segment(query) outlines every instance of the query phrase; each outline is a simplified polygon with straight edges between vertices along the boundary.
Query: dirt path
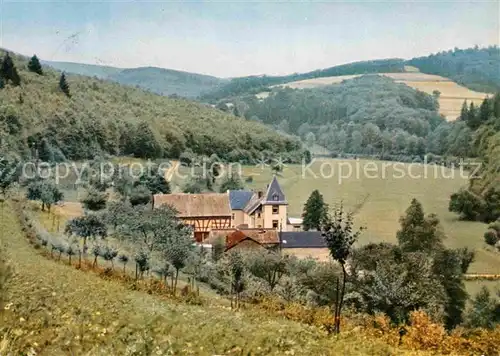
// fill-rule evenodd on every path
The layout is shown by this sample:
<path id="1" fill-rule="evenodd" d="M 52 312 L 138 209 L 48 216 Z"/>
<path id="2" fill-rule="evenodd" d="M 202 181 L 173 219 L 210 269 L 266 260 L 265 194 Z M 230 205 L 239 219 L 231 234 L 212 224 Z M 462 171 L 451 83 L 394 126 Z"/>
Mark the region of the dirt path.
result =
<path id="1" fill-rule="evenodd" d="M 0 330 L 0 355 L 20 354 L 47 355 L 141 355 L 187 354 L 198 355 L 235 354 L 259 354 L 324 355 L 328 354 L 357 355 L 384 355 L 395 354 L 392 348 L 373 340 L 367 340 L 361 336 L 347 333 L 336 340 L 311 327 L 285 320 L 268 317 L 256 311 L 233 312 L 221 306 L 196 306 L 167 302 L 144 293 L 127 290 L 124 285 L 113 281 L 106 281 L 91 273 L 80 271 L 41 256 L 22 234 L 16 218 L 8 205 L 0 216 L 0 239 L 15 271 L 15 275 L 10 284 L 6 309 L 1 317 Z"/>

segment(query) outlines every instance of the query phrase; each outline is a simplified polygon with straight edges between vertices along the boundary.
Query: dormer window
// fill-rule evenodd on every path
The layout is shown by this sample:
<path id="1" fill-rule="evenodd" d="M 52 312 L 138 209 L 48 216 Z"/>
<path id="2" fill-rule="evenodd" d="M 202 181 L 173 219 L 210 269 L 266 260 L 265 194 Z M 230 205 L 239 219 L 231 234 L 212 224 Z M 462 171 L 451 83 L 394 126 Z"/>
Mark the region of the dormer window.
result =
<path id="1" fill-rule="evenodd" d="M 279 195 L 276 193 L 275 192 L 272 196 L 272 197 L 274 201 L 278 201 L 279 199 Z"/>

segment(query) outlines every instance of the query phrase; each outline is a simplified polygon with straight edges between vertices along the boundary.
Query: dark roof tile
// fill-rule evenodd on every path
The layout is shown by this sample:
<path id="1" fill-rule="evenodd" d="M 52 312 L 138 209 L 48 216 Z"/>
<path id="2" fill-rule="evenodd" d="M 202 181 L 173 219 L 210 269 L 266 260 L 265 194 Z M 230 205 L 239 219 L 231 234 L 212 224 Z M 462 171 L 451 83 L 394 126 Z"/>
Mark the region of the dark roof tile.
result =
<path id="1" fill-rule="evenodd" d="M 251 191 L 237 190 L 230 190 L 229 192 L 229 196 L 231 208 L 233 210 L 243 210 L 253 196 L 253 192 Z"/>
<path id="2" fill-rule="evenodd" d="M 319 231 L 298 231 L 296 232 L 283 232 L 281 237 L 283 245 L 282 244 L 283 248 L 326 248 L 327 246 L 321 232 Z"/>

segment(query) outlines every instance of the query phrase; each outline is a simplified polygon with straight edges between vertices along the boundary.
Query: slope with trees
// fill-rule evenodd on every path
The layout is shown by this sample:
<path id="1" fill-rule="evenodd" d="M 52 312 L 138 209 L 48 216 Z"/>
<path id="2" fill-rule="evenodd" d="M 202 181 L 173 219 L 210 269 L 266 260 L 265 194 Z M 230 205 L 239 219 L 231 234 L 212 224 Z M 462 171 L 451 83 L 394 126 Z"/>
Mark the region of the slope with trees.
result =
<path id="1" fill-rule="evenodd" d="M 462 124 L 466 125 L 473 131 L 472 140 L 472 147 L 481 165 L 479 171 L 471 178 L 469 187 L 458 192 L 452 195 L 450 201 L 449 210 L 460 214 L 460 217 L 466 220 L 477 220 L 487 222 L 492 222 L 500 218 L 500 94 L 496 94 L 493 98 L 485 100 L 478 110 L 471 104 L 469 107 L 464 104 L 460 120 Z"/>
<path id="2" fill-rule="evenodd" d="M 408 64 L 416 67 L 422 72 L 430 74 L 435 74 L 447 77 L 473 90 L 487 92 L 496 92 L 500 90 L 500 50 L 498 46 L 492 46 L 485 48 L 478 48 L 477 46 L 473 48 L 461 49 L 456 48 L 452 50 L 441 52 L 427 56 L 415 58 L 407 62 Z"/>
<path id="3" fill-rule="evenodd" d="M 345 81 L 341 84 L 309 89 L 274 88 L 268 97 L 261 100 L 252 95 L 243 96 L 234 101 L 239 110 L 247 119 L 271 125 L 280 131 L 299 136 L 310 146 L 316 143 L 338 153 L 420 156 L 430 152 L 439 155 L 469 156 L 468 145 L 463 145 L 470 140 L 470 129 L 464 124 L 454 125 L 445 121 L 437 112 L 438 108 L 437 96 L 430 95 L 395 82 L 391 79 L 374 75 L 368 75 Z"/>
<path id="4" fill-rule="evenodd" d="M 28 59 L 21 56 L 8 55 L 0 51 L 5 88 L 0 90 L 0 132 L 2 136 L 2 150 L 15 152 L 25 157 L 30 157 L 36 148 L 41 160 L 86 159 L 105 154 L 116 155 L 131 155 L 142 158 L 178 158 L 184 150 L 189 149 L 196 154 L 209 156 L 215 153 L 222 159 L 237 159 L 249 161 L 260 156 L 263 151 L 271 154 L 286 153 L 289 160 L 300 161 L 302 153 L 301 144 L 297 139 L 278 135 L 270 128 L 243 120 L 203 105 L 181 99 L 173 99 L 91 78 L 78 76 L 63 76 L 45 67 L 42 76 L 28 70 Z M 20 87 L 12 78 L 17 71 L 22 82 Z"/>
<path id="5" fill-rule="evenodd" d="M 182 71 L 154 67 L 120 68 L 109 66 L 84 64 L 79 63 L 48 61 L 42 61 L 43 64 L 63 72 L 99 78 L 119 83 L 125 85 L 136 87 L 163 95 L 175 95 L 187 98 L 195 98 L 205 93 L 215 90 L 220 86 L 228 82 L 228 80 L 207 75 Z"/>
<path id="6" fill-rule="evenodd" d="M 260 92 L 269 90 L 269 86 L 307 79 L 345 75 L 392 72 L 404 72 L 404 61 L 401 59 L 381 59 L 383 60 L 363 61 L 350 63 L 300 74 L 296 73 L 284 76 L 269 76 L 265 75 L 234 78 L 228 83 L 213 91 L 202 96 L 200 99 L 214 103 L 222 99 L 226 99 L 243 94 L 256 94 Z"/>

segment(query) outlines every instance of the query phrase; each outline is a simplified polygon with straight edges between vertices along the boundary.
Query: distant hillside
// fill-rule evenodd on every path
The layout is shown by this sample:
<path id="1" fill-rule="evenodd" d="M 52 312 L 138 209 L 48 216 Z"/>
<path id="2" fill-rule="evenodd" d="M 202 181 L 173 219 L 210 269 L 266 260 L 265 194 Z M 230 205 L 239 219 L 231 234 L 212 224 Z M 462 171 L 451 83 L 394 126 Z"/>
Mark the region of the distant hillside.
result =
<path id="1" fill-rule="evenodd" d="M 438 112 L 439 105 L 437 96 L 433 96 L 399 83 L 388 77 L 376 75 L 367 75 L 347 80 L 335 85 L 328 85 L 315 88 L 299 89 L 277 86 L 267 96 L 259 98 L 254 95 L 244 95 L 234 98 L 233 102 L 238 112 L 250 120 L 271 125 L 283 132 L 298 135 L 311 147 L 316 143 L 333 152 L 340 153 L 401 156 L 400 160 L 405 160 L 431 152 L 440 155 L 445 154 L 464 155 L 468 153 L 466 143 L 470 137 L 470 130 L 462 124 L 452 125 L 446 122 Z"/>
<path id="2" fill-rule="evenodd" d="M 439 113 L 443 115 L 448 121 L 452 121 L 456 120 L 460 113 L 464 101 L 467 101 L 469 104 L 473 102 L 478 107 L 486 97 L 491 96 L 490 94 L 474 91 L 460 85 L 448 78 L 435 75 L 420 73 L 416 68 L 406 73 L 379 73 L 377 74 L 391 78 L 398 83 L 402 83 L 431 95 L 436 91 L 440 93 L 438 98 L 439 108 Z M 353 79 L 362 75 L 346 75 L 344 76 L 338 76 L 315 78 L 281 84 L 280 86 L 300 89 L 322 87 L 327 85 L 338 84 L 346 80 Z M 256 95 L 259 98 L 264 98 L 268 96 L 270 92 L 263 92 Z"/>
<path id="3" fill-rule="evenodd" d="M 60 71 L 94 77 L 113 81 L 122 84 L 141 88 L 162 95 L 169 95 L 176 94 L 179 96 L 189 98 L 195 98 L 207 92 L 215 90 L 221 85 L 227 82 L 227 80 L 211 76 L 175 70 L 152 67 L 126 68 L 127 69 L 105 66 L 65 62 L 42 61 L 42 63 Z"/>
<path id="4" fill-rule="evenodd" d="M 266 126 L 241 119 L 204 105 L 183 99 L 173 99 L 118 84 L 77 75 L 67 75 L 71 97 L 67 97 L 59 88 L 60 74 L 44 66 L 44 76 L 27 71 L 27 57 L 12 56 L 21 78 L 21 86 L 14 87 L 10 82 L 0 92 L 0 131 L 2 152 L 13 151 L 27 157 L 34 146 L 38 148 L 41 158 L 45 160 L 88 159 L 102 154 L 121 155 L 131 155 L 143 158 L 178 158 L 186 149 L 200 155 L 216 154 L 223 159 L 249 161 L 266 153 L 283 153 L 283 157 L 297 162 L 302 154 L 300 141 L 282 136 Z M 0 50 L 0 58 L 4 57 L 4 52 Z"/>
<path id="5" fill-rule="evenodd" d="M 64 72 L 76 74 L 104 79 L 111 75 L 118 73 L 124 69 L 109 66 L 95 65 L 78 63 L 66 62 L 45 61 L 41 61 L 42 65 L 47 65 L 53 68 Z"/>
<path id="6" fill-rule="evenodd" d="M 251 93 L 256 94 L 262 91 L 267 90 L 269 86 L 307 79 L 346 75 L 375 73 L 394 72 L 404 72 L 404 60 L 400 59 L 382 59 L 384 60 L 364 61 L 351 63 L 313 71 L 300 74 L 297 73 L 284 76 L 253 76 L 234 78 L 224 85 L 212 92 L 202 96 L 202 99 L 214 103 L 221 99 L 228 98 L 246 93 Z"/>
<path id="7" fill-rule="evenodd" d="M 493 93 L 500 90 L 500 50 L 498 46 L 492 46 L 487 48 L 477 48 L 459 49 L 455 48 L 453 51 L 445 51 L 423 57 L 415 58 L 407 62 L 410 65 L 417 67 L 422 72 L 430 74 L 435 74 L 450 78 L 455 81 L 473 90 Z"/>
<path id="8" fill-rule="evenodd" d="M 417 71 L 428 74 L 434 74 L 446 77 L 472 90 L 491 93 L 498 91 L 500 87 L 500 50 L 497 46 L 480 49 L 472 48 L 462 50 L 458 49 L 442 52 L 424 57 L 415 58 L 410 60 L 396 59 L 386 59 L 356 62 L 305 73 L 282 76 L 255 76 L 236 78 L 212 92 L 205 95 L 201 98 L 214 103 L 220 100 L 229 99 L 235 96 L 246 94 L 256 94 L 270 90 L 269 87 L 287 83 L 322 78 L 342 76 L 381 73 L 396 73 Z"/>
<path id="9" fill-rule="evenodd" d="M 160 68 L 149 67 L 126 69 L 109 75 L 106 79 L 112 80 L 121 84 L 136 86 L 146 89 L 158 94 L 165 95 L 169 95 L 176 94 L 182 97 L 193 98 L 215 89 L 227 81 L 225 80 L 211 76 Z"/>

